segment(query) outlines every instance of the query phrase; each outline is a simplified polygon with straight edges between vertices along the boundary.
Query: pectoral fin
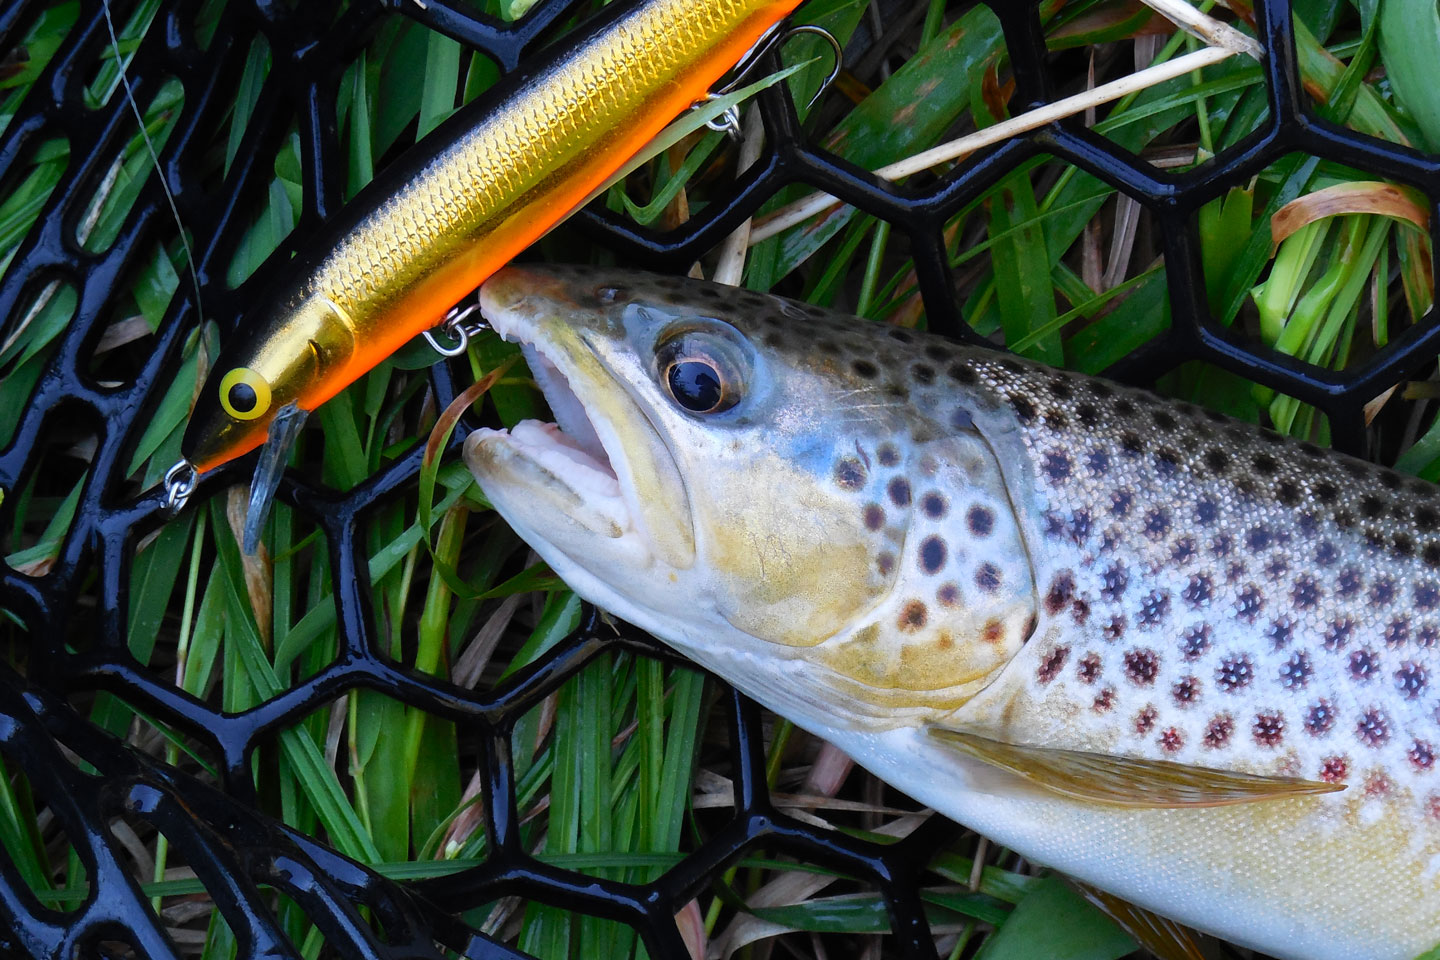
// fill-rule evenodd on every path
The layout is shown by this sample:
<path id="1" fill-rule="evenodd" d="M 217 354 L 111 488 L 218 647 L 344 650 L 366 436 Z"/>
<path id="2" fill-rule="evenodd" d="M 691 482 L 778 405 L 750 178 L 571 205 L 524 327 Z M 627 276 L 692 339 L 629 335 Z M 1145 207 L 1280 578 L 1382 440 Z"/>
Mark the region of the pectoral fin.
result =
<path id="1" fill-rule="evenodd" d="M 958 729 L 930 725 L 927 733 L 966 755 L 1016 775 L 1053 792 L 1085 801 L 1132 807 L 1207 807 L 1326 793 L 1345 789 L 1345 785 L 1212 769 L 1173 762 L 1131 758 L 1088 752 L 1007 743 Z"/>
<path id="2" fill-rule="evenodd" d="M 1190 928 L 1084 883 L 1068 877 L 1069 884 L 1083 897 L 1107 915 L 1140 946 L 1162 960 L 1205 960 Z"/>

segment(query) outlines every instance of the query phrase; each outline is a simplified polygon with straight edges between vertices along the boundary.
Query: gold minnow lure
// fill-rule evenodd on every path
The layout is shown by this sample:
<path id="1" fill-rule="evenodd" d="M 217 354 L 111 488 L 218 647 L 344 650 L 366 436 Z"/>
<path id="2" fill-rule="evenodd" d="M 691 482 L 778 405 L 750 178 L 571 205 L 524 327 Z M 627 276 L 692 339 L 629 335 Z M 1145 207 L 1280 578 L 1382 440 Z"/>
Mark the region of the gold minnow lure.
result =
<path id="1" fill-rule="evenodd" d="M 670 278 L 560 267 L 506 269 L 482 287 L 481 308 L 496 331 L 521 344 L 559 422 L 472 433 L 465 458 L 493 505 L 579 594 L 659 636 L 762 703 L 835 744 L 885 780 L 1006 846 L 1138 906 L 1281 958 L 1408 960 L 1440 941 L 1440 487 L 1149 393 L 748 291 Z"/>
<path id="2" fill-rule="evenodd" d="M 583 39 L 560 48 L 537 66 L 509 77 L 484 97 L 463 108 L 348 205 L 327 236 L 313 244 L 314 254 L 299 260 L 266 306 L 221 353 L 199 397 L 183 439 L 182 455 L 193 470 L 203 472 L 261 445 L 274 415 L 283 409 L 313 410 L 443 316 L 482 280 L 578 207 L 674 117 L 694 102 L 771 27 L 794 8 L 799 0 L 646 0 L 609 7 Z"/>

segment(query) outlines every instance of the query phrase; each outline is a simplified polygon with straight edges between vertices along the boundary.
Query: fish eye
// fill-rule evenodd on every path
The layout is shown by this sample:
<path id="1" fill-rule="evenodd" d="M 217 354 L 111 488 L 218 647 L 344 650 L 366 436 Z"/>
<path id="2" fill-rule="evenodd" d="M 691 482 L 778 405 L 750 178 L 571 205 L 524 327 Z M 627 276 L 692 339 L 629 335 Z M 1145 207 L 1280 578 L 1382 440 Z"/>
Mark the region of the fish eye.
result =
<path id="1" fill-rule="evenodd" d="M 248 368 L 241 367 L 230 370 L 222 379 L 219 388 L 221 406 L 226 413 L 235 419 L 244 421 L 256 419 L 267 411 L 271 402 L 271 391 L 268 382 L 256 372 Z"/>
<path id="2" fill-rule="evenodd" d="M 696 414 L 710 414 L 722 412 L 735 406 L 743 396 L 744 384 L 743 366 L 731 345 L 723 338 L 692 330 L 671 339 L 660 348 L 657 358 L 657 371 L 664 387 L 673 402 L 685 411 Z"/>

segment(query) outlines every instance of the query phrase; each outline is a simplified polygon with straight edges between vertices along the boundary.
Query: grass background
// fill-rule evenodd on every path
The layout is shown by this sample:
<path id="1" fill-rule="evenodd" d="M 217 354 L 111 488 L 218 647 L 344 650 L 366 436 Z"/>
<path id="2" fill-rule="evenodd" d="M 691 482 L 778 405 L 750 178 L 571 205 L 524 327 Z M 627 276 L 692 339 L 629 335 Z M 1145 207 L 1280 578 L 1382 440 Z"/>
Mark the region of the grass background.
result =
<path id="1" fill-rule="evenodd" d="M 651 880 L 724 822 L 730 779 L 723 697 L 699 673 L 623 652 L 604 655 L 518 723 L 512 745 L 526 848 L 548 863 L 622 880 Z M 1295 154 L 1205 206 L 1196 221 L 1213 314 L 1240 337 L 1339 370 L 1373 356 L 1430 307 L 1434 287 L 1427 212 L 1382 205 L 1373 174 Z M 1166 329 L 1169 317 L 1159 237 L 1143 208 L 1071 165 L 1044 156 L 1023 163 L 955 216 L 944 231 L 964 317 L 980 335 L 1048 363 L 1099 373 Z M 235 545 L 243 491 L 199 501 L 136 550 L 127 618 L 130 649 L 157 676 L 225 711 L 243 711 L 324 669 L 338 651 L 330 563 L 322 532 L 302 514 L 277 504 L 260 558 L 245 559 Z M 343 696 L 257 749 L 253 773 L 264 810 L 394 878 L 442 877 L 487 855 L 479 817 L 481 746 L 456 726 L 364 689 Z M 416 670 L 486 689 L 536 660 L 577 627 L 580 604 L 494 515 L 459 463 L 441 463 L 432 489 L 412 490 L 372 511 L 365 531 L 377 631 L 391 656 Z M 850 47 L 842 80 L 802 117 L 813 141 L 872 170 L 1007 116 L 1014 81 L 998 23 L 986 7 L 940 0 L 810 0 L 797 19 L 824 25 Z M 1435 11 L 1411 0 L 1297 0 L 1295 34 L 1306 93 L 1316 113 L 1365 133 L 1422 148 L 1440 146 L 1430 37 L 1403 26 Z M 1080 896 L 1017 856 L 968 833 L 934 857 L 922 893 L 942 957 L 1112 959 L 1135 945 Z M 743 860 L 678 920 L 718 956 L 884 957 L 889 927 L 882 898 L 862 881 L 765 853 Z M 346 195 L 500 76 L 493 62 L 400 16 L 389 16 L 336 82 L 336 127 L 344 150 Z M 926 325 L 904 228 L 845 208 L 752 248 L 743 282 L 895 325 Z M 1093 130 L 1166 170 L 1184 170 L 1232 147 L 1268 120 L 1260 67 L 1242 56 L 1104 106 L 1083 119 Z M 403 350 L 312 416 L 291 462 L 334 490 L 348 490 L 425 442 L 439 412 L 424 372 L 434 357 L 419 343 Z M 781 719 L 767 720 L 767 777 L 789 812 L 849 833 L 889 843 L 921 822 L 911 802 Z M 1041 5 L 1055 90 L 1070 94 L 1197 47 L 1132 0 L 1046 0 Z M 28 482 L 7 496 L 4 549 L 10 566 L 43 577 L 65 540 L 96 443 L 83 424 L 57 431 Z M 734 180 L 736 150 L 719 133 L 699 132 L 652 160 L 600 200 L 617 215 L 658 229 L 679 226 Z M 179 228 L 163 225 L 116 303 L 88 368 L 102 384 L 133 378 L 189 268 Z M 205 959 L 235 956 L 236 940 L 184 863 L 143 819 L 112 824 L 179 947 Z M 81 862 L 22 774 L 0 769 L 0 841 L 41 901 L 63 908 L 84 896 Z M 172 80 L 139 105 L 143 120 L 101 179 L 77 237 L 88 250 L 104 250 L 120 236 L 159 149 L 173 131 L 186 90 Z M 466 919 L 542 958 L 643 954 L 630 929 L 535 903 L 500 902 Z M 56 280 L 0 328 L 0 411 L 21 409 L 78 307 L 75 288 Z M 1195 362 L 1162 377 L 1162 391 L 1325 443 L 1325 418 L 1296 400 Z M 195 329 L 128 466 L 135 493 L 153 487 L 174 459 L 193 393 L 219 346 L 213 325 Z M 233 288 L 254 277 L 296 228 L 305 200 L 299 134 L 293 128 L 272 159 L 270 188 L 224 272 Z M 1431 426 L 1436 388 L 1430 376 L 1377 403 L 1371 438 L 1380 456 L 1429 479 L 1440 479 L 1440 431 Z M 0 272 L 76 160 L 61 137 L 34 148 L 0 190 Z M 42 10 L 16 50 L 0 51 L 0 129 L 9 124 L 45 65 L 73 35 L 82 7 L 72 0 Z M 99 725 L 192 774 L 215 776 L 208 748 L 105 693 L 77 703 Z M 206 182 L 217 183 L 235 163 L 273 61 L 267 43 L 251 40 L 226 120 L 213 131 Z M 161 0 L 116 6 L 118 42 L 93 64 L 86 95 L 96 106 L 122 95 L 119 66 L 158 22 Z M 524 366 L 514 366 L 479 404 L 483 417 L 508 425 L 544 410 Z M 567 225 L 536 246 L 537 258 L 613 264 L 613 256 Z M 785 54 L 802 68 L 785 82 L 804 105 L 828 69 L 819 42 L 800 39 Z M 277 893 L 274 906 L 286 932 L 307 958 L 324 954 L 324 939 L 297 905 Z M 513 357 L 513 347 L 482 336 L 463 360 L 477 378 Z M 1371 203 L 1368 212 L 1340 212 L 1308 198 L 1337 187 Z M 8 658 L 25 669 L 25 628 L 5 622 Z M 1273 214 L 1292 203 L 1301 225 L 1275 246 Z M 486 0 L 474 8 L 506 20 L 524 14 L 527 3 Z M 199 4 L 202 41 L 223 12 L 223 0 Z M 771 201 L 770 210 L 809 191 L 795 186 Z M 0 416 L 0 443 L 9 443 L 14 419 Z"/>

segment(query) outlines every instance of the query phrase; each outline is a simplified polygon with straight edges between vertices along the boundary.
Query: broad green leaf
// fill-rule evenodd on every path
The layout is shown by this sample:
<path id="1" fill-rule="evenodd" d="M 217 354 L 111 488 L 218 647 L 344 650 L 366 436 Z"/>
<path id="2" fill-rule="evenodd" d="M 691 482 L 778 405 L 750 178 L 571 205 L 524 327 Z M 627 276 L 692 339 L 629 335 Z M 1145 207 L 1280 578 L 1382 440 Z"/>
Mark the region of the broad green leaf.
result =
<path id="1" fill-rule="evenodd" d="M 1135 951 L 1135 943 L 1110 920 L 1072 891 L 1057 877 L 1046 878 L 1017 905 L 1009 917 L 987 941 L 976 956 L 976 960 L 1032 960 L 1042 956 L 1048 960 L 1117 960 Z"/>

